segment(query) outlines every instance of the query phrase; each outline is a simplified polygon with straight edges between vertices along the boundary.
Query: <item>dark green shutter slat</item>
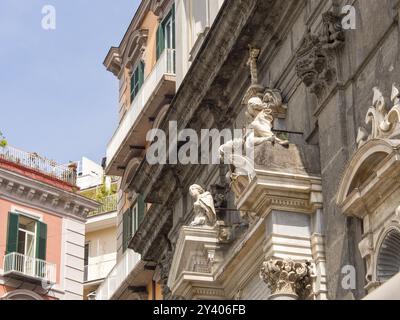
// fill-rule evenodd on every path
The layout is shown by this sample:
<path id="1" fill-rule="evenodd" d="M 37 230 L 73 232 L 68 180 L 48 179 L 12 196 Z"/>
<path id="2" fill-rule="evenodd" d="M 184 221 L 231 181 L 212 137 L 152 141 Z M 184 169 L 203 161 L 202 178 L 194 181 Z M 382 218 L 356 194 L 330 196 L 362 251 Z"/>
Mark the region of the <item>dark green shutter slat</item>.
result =
<path id="1" fill-rule="evenodd" d="M 144 82 L 144 70 L 145 66 L 143 61 L 140 61 L 138 68 L 139 68 L 138 75 L 139 89 L 139 91 Z"/>
<path id="2" fill-rule="evenodd" d="M 164 27 L 162 23 L 158 27 L 156 40 L 157 42 L 156 50 L 157 56 L 157 60 L 158 60 L 162 53 L 165 47 L 165 46 Z"/>
<path id="3" fill-rule="evenodd" d="M 8 216 L 8 230 L 7 237 L 6 254 L 17 252 L 18 240 L 19 217 L 19 215 L 14 213 L 10 212 Z"/>
<path id="4" fill-rule="evenodd" d="M 47 236 L 47 226 L 46 224 L 41 222 L 37 222 L 36 244 L 36 258 L 42 260 L 46 260 L 46 256 Z"/>
<path id="5" fill-rule="evenodd" d="M 132 234 L 132 214 L 131 209 L 127 209 L 123 215 L 123 251 L 125 252 L 128 247 L 129 242 Z"/>
<path id="6" fill-rule="evenodd" d="M 138 224 L 140 225 L 141 222 L 144 216 L 145 212 L 145 204 L 143 196 L 139 195 L 138 198 Z"/>

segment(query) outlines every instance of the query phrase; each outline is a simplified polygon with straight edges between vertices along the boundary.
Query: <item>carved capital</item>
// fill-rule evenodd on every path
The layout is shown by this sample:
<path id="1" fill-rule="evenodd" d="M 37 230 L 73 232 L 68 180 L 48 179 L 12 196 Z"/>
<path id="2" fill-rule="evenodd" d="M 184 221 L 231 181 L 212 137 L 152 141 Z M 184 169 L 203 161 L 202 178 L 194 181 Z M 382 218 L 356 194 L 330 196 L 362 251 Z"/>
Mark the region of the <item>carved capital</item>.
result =
<path id="1" fill-rule="evenodd" d="M 269 259 L 263 263 L 260 273 L 261 278 L 270 288 L 272 295 L 285 295 L 295 297 L 298 299 L 306 299 L 310 296 L 312 289 L 311 264 L 308 262 L 295 262 L 291 260 L 275 259 Z"/>

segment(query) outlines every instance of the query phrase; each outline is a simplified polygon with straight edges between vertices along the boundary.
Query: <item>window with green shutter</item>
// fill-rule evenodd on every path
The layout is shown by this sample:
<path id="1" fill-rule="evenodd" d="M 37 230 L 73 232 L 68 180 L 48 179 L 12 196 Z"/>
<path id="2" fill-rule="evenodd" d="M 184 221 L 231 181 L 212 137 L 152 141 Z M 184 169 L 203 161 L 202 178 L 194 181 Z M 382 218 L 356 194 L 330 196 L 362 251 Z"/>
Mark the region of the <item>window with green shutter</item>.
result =
<path id="1" fill-rule="evenodd" d="M 175 43 L 175 4 L 163 20 L 159 25 L 157 30 L 156 41 L 156 55 L 158 60 L 161 55 L 165 49 L 175 49 L 176 44 Z"/>
<path id="2" fill-rule="evenodd" d="M 144 82 L 144 73 L 145 65 L 143 61 L 140 61 L 134 71 L 131 78 L 131 93 L 130 91 L 131 104 L 139 92 L 140 89 Z"/>
<path id="3" fill-rule="evenodd" d="M 143 196 L 138 195 L 136 203 L 129 209 L 124 212 L 123 217 L 123 252 L 125 252 L 128 247 L 130 241 L 137 231 L 144 217 L 146 208 Z"/>
<path id="4" fill-rule="evenodd" d="M 17 253 L 42 260 L 46 260 L 47 240 L 47 226 L 45 223 L 21 214 L 10 212 L 8 218 L 8 226 L 7 237 L 6 254 L 13 253 Z"/>

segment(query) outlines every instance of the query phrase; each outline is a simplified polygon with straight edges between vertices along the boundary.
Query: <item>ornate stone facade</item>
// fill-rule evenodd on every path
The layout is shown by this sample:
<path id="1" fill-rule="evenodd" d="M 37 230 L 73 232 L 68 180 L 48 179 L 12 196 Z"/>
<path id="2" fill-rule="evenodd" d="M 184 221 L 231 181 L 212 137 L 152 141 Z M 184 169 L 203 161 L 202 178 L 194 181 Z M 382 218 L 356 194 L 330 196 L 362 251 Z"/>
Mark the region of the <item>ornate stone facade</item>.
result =
<path id="1" fill-rule="evenodd" d="M 329 11 L 322 15 L 323 26 L 321 32 L 316 35 L 312 33 L 310 29 L 308 29 L 300 46 L 297 52 L 297 59 L 296 70 L 297 74 L 309 90 L 320 98 L 321 98 L 325 91 L 332 83 L 336 78 L 335 54 L 344 46 L 345 38 L 341 23 L 341 16 L 335 14 Z"/>
<path id="2" fill-rule="evenodd" d="M 200 134 L 201 129 L 245 129 L 245 138 L 227 142 L 220 150 L 223 158 L 232 157 L 231 165 L 201 165 L 150 164 L 143 160 L 137 168 L 137 173 L 129 179 L 129 189 L 142 194 L 151 205 L 139 230 L 130 245 L 146 259 L 167 265 L 163 258 L 171 243 L 173 257 L 170 269 L 165 268 L 163 278 L 171 292 L 164 297 L 198 298 L 216 298 L 267 299 L 287 289 L 292 298 L 325 299 L 363 298 L 366 291 L 380 285 L 377 263 L 382 245 L 398 226 L 399 173 L 397 132 L 399 93 L 394 86 L 390 112 L 382 102 L 393 82 L 399 82 L 399 20 L 385 13 L 394 11 L 391 1 L 370 2 L 360 11 L 361 3 L 355 2 L 361 21 L 370 21 L 369 27 L 358 23 L 357 32 L 343 30 L 338 2 L 233 0 L 224 4 L 159 127 L 167 133 L 169 121 L 177 121 L 179 130 L 190 128 Z M 351 265 L 356 269 L 356 287 L 348 289 L 341 286 L 343 277 L 342 268 Z M 254 143 L 254 159 L 234 156 L 232 148 Z M 199 212 L 211 214 L 201 225 L 189 226 Z M 207 189 L 213 198 L 213 209 L 209 202 L 195 204 Z M 193 201 L 188 188 L 196 183 L 202 188 Z M 373 125 L 372 134 L 367 127 L 357 135 L 357 128 L 363 126 L 366 112 L 369 125 Z M 371 89 L 377 87 L 372 109 L 368 111 Z M 229 192 L 215 191 L 212 186 L 228 184 Z M 269 285 L 259 279 L 260 270 Z M 377 11 L 382 12 L 382 19 L 376 19 Z"/>

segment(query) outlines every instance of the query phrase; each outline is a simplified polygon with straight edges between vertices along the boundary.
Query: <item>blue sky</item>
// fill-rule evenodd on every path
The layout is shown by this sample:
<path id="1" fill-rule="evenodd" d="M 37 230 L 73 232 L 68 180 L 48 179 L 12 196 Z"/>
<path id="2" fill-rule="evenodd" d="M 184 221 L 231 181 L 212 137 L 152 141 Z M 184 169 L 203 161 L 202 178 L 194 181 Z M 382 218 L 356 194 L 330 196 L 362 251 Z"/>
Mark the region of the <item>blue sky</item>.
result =
<path id="1" fill-rule="evenodd" d="M 99 162 L 105 154 L 106 146 L 117 126 L 118 102 L 118 80 L 103 67 L 102 63 L 110 47 L 119 45 L 140 1 L 132 0 L 0 0 L 0 129 L 11 145 L 24 150 L 38 153 L 60 163 L 65 163 L 85 156 Z M 44 5 L 53 5 L 56 10 L 56 30 L 46 30 L 42 28 L 42 9 Z"/>

